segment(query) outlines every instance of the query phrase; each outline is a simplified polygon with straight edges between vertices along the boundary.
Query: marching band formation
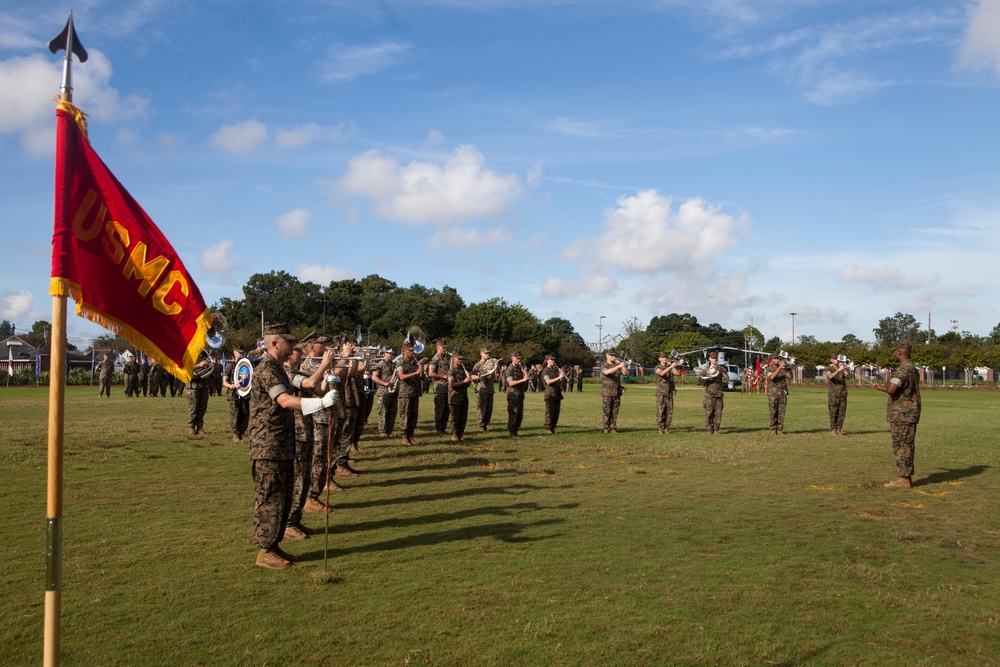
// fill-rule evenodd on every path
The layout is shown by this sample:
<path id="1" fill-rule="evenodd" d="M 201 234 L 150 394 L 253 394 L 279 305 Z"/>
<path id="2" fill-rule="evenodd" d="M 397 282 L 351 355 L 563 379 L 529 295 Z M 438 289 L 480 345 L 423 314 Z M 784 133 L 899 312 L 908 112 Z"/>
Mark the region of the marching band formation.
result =
<path id="1" fill-rule="evenodd" d="M 209 348 L 201 352 L 187 387 L 190 435 L 205 434 L 203 423 L 210 392 L 227 388 L 233 440 L 248 440 L 255 490 L 254 541 L 258 548 L 256 566 L 283 570 L 299 559 L 280 548 L 281 539 L 305 540 L 317 531 L 302 524 L 303 512 L 330 513 L 320 494 L 345 491 L 338 481 L 363 474 L 352 466 L 366 424 L 377 405 L 377 430 L 380 438 L 399 436 L 403 445 L 413 445 L 421 395 L 433 393 L 435 433 L 450 433 L 452 442 L 464 442 L 470 407 L 469 387 L 473 389 L 478 430 L 490 432 L 496 392 L 506 394 L 508 435 L 517 437 L 523 421 L 525 392 L 543 392 L 545 434 L 556 434 L 564 392 L 582 391 L 584 371 L 579 367 L 559 368 L 554 355 L 546 355 L 543 365 L 525 365 L 521 353 L 513 352 L 508 363 L 492 357 L 485 346 L 470 370 L 461 351 L 437 340 L 433 358 L 417 358 L 425 349 L 423 332 L 413 326 L 397 355 L 393 349 L 361 345 L 360 331 L 355 341 L 310 334 L 299 341 L 285 324 L 267 327 L 253 359 L 237 347 L 222 373 L 215 351 L 226 339 L 223 320 L 209 333 Z M 899 478 L 886 486 L 909 488 L 913 467 L 913 444 L 920 406 L 918 383 L 906 343 L 896 345 L 893 355 L 901 364 L 881 390 L 889 394 L 889 415 Z M 729 372 L 713 350 L 708 352 L 707 363 L 691 369 L 704 389 L 703 404 L 707 434 L 720 433 L 726 386 L 732 388 Z M 600 369 L 603 433 L 616 433 L 623 386 L 632 362 L 624 355 L 608 349 Z M 769 357 L 761 375 L 768 398 L 771 435 L 783 435 L 789 381 L 795 360 L 783 354 Z M 669 433 L 674 414 L 675 377 L 681 375 L 685 361 L 677 352 L 660 352 L 655 370 L 655 418 L 659 434 Z M 831 358 L 827 376 L 831 434 L 843 435 L 850 361 L 836 355 Z M 139 364 L 133 359 L 127 373 L 139 376 Z M 126 386 L 137 396 L 139 382 L 126 381 Z M 156 393 L 152 367 L 145 375 Z M 105 358 L 103 370 L 112 366 Z"/>

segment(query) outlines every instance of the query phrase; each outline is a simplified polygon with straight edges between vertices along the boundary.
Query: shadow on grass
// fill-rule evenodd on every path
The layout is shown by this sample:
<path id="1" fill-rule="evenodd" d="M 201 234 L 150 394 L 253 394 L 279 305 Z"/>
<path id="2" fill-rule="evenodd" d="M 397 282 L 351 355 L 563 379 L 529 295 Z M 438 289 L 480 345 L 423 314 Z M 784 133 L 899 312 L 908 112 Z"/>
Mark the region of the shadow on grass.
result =
<path id="1" fill-rule="evenodd" d="M 565 519 L 550 519 L 522 524 L 510 522 L 489 524 L 428 533 L 340 549 L 331 549 L 327 554 L 331 558 L 361 553 L 380 552 L 486 538 L 493 538 L 503 542 L 512 544 L 533 542 L 557 537 L 558 534 L 534 537 L 522 536 L 522 532 L 528 529 L 564 523 Z M 321 549 L 301 555 L 303 561 L 320 561 L 324 557 Z"/>
<path id="2" fill-rule="evenodd" d="M 428 475 L 408 477 L 400 479 L 379 481 L 364 484 L 365 488 L 376 488 L 424 484 L 475 478 L 484 479 L 513 476 L 522 474 L 514 470 L 505 470 L 470 472 L 451 475 Z"/>
<path id="3" fill-rule="evenodd" d="M 475 508 L 453 512 L 445 512 L 407 518 L 393 518 L 377 521 L 362 522 L 354 524 L 338 524 L 331 531 L 331 535 L 384 529 L 389 528 L 405 528 L 459 520 L 480 516 L 487 516 L 508 517 L 523 513 L 544 510 L 565 510 L 577 508 L 579 503 L 569 503 L 553 506 L 546 506 L 535 503 L 517 503 L 504 506 L 499 506 Z"/>
<path id="4" fill-rule="evenodd" d="M 941 483 L 956 480 L 981 474 L 991 467 L 983 464 L 962 469 L 946 469 L 943 471 L 931 474 L 924 478 L 913 482 L 914 487 Z"/>
<path id="5" fill-rule="evenodd" d="M 536 490 L 544 490 L 549 491 L 555 488 L 569 489 L 573 485 L 564 485 L 560 487 L 521 484 L 502 487 L 482 487 L 439 493 L 425 494 L 358 502 L 335 502 L 334 507 L 334 512 L 344 509 L 359 509 L 384 506 L 399 505 L 404 505 L 416 502 L 426 502 L 491 495 L 508 495 L 517 496 L 526 494 Z"/>

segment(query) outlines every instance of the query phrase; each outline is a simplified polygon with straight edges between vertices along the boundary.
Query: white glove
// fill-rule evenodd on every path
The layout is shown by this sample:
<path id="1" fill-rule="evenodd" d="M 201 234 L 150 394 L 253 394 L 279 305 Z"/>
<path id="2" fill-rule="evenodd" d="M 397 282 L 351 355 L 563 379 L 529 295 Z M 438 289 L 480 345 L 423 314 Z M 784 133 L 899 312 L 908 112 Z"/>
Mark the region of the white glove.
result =
<path id="1" fill-rule="evenodd" d="M 338 397 L 338 393 L 337 389 L 331 389 L 326 395 L 322 397 L 321 401 L 324 408 L 329 408 L 336 404 Z"/>
<path id="2" fill-rule="evenodd" d="M 334 389 L 321 398 L 305 398 L 301 399 L 301 410 L 304 415 L 310 415 L 322 409 L 331 407 L 336 403 L 338 392 Z"/>

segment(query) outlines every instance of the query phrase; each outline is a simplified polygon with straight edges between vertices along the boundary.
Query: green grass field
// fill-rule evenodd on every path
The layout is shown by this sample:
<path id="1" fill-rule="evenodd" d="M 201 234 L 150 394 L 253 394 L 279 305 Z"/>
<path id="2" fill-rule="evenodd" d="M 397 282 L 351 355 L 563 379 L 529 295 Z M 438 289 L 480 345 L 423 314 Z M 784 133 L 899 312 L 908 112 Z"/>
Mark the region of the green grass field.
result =
<path id="1" fill-rule="evenodd" d="M 624 397 L 618 435 L 600 433 L 600 393 L 590 384 L 583 394 L 567 394 L 558 435 L 543 436 L 541 394 L 528 394 L 522 438 L 506 437 L 506 401 L 499 395 L 491 434 L 471 430 L 461 446 L 432 433 L 430 398 L 423 399 L 416 447 L 365 437 L 356 467 L 366 473 L 334 497 L 327 578 L 323 578 L 323 535 L 282 545 L 307 560 L 288 571 L 258 570 L 251 538 L 252 484 L 245 446 L 229 440 L 226 400 L 211 398 L 204 439 L 187 438 L 186 399 L 116 397 L 99 401 L 96 388 L 70 387 L 67 392 L 62 657 L 66 665 L 511 665 L 576 664 L 765 665 L 988 665 L 1000 663 L 1000 528 L 997 431 L 999 393 L 926 390 L 916 452 L 916 487 L 906 491 L 881 488 L 895 477 L 883 393 L 852 388 L 844 439 L 829 435 L 825 389 L 792 387 L 784 438 L 769 435 L 766 397 L 727 394 L 722 435 L 705 435 L 700 389 L 680 390 L 672 433 L 656 434 L 652 386 L 631 386 Z M 47 390 L 18 387 L 0 391 L 0 501 L 8 513 L 3 532 L 11 558 L 1 570 L 0 664 L 31 665 L 41 662 L 44 576 Z M 323 515 L 309 514 L 305 523 L 321 528 Z"/>

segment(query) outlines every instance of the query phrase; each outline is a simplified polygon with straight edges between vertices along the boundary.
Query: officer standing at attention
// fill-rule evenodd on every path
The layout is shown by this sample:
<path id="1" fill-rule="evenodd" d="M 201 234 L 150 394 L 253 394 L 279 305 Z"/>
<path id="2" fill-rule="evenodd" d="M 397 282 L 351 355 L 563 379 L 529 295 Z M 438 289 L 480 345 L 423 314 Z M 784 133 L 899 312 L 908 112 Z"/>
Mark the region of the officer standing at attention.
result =
<path id="1" fill-rule="evenodd" d="M 295 429 L 292 410 L 301 409 L 304 414 L 312 414 L 322 409 L 331 407 L 336 402 L 337 392 L 331 391 L 321 398 L 299 398 L 291 394 L 292 385 L 283 365 L 290 355 L 297 340 L 286 324 L 275 324 L 264 330 L 265 353 L 253 374 L 251 394 L 251 421 L 249 439 L 249 453 L 255 490 L 253 521 L 253 541 L 259 549 L 255 564 L 259 567 L 271 569 L 285 569 L 301 559 L 283 551 L 279 545 L 287 523 L 293 491 L 293 464 Z"/>

